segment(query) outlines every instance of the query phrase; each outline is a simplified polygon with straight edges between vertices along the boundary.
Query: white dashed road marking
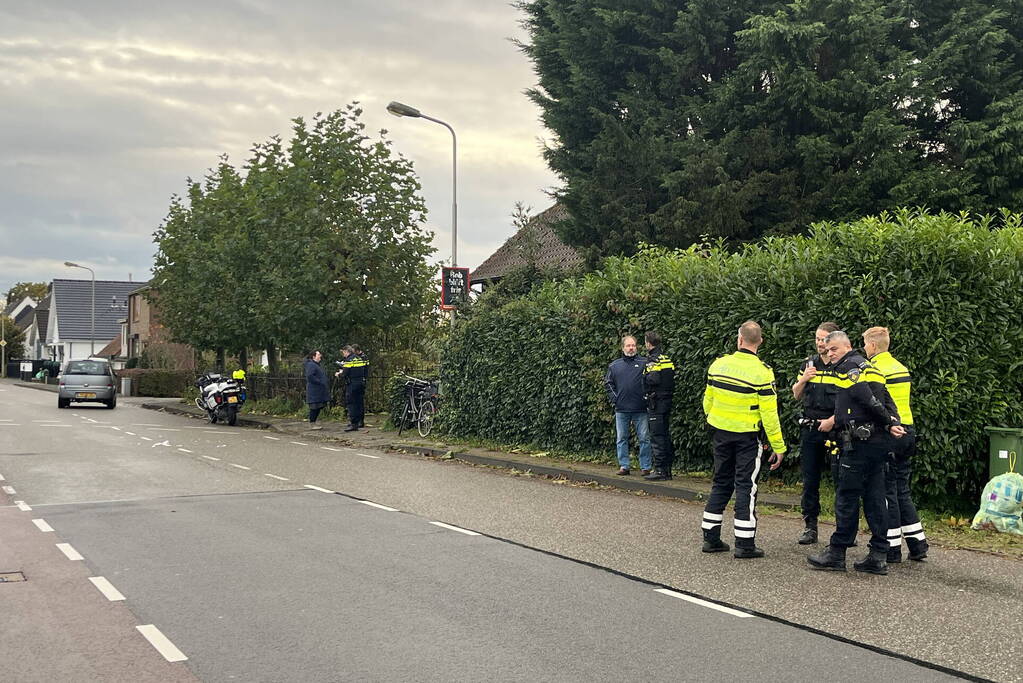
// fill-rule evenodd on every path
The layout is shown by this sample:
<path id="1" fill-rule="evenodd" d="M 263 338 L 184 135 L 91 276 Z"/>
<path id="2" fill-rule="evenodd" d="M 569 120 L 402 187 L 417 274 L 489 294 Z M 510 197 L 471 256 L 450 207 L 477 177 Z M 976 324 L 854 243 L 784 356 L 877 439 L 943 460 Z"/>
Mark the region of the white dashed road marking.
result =
<path id="1" fill-rule="evenodd" d="M 380 456 L 378 456 L 362 453 L 356 453 L 358 456 L 375 459 L 380 459 Z"/>
<path id="2" fill-rule="evenodd" d="M 152 441 L 152 439 L 148 437 L 144 436 L 140 436 L 141 439 L 148 441 Z"/>
<path id="3" fill-rule="evenodd" d="M 280 439 L 281 438 L 270 436 L 268 436 L 264 435 L 263 438 L 271 440 L 279 441 Z"/>
<path id="4" fill-rule="evenodd" d="M 431 521 L 430 524 L 441 527 L 464 534 L 473 536 L 477 536 L 482 535 L 477 532 L 465 529 L 451 525 L 441 522 L 435 521 Z"/>
<path id="5" fill-rule="evenodd" d="M 38 423 L 56 423 L 61 421 L 59 420 L 44 419 L 42 420 L 34 420 L 31 422 Z"/>
<path id="6" fill-rule="evenodd" d="M 71 425 L 63 424 L 41 424 L 37 426 L 44 427 L 67 428 L 71 428 Z"/>
<path id="7" fill-rule="evenodd" d="M 190 453 L 190 454 L 194 452 L 193 451 L 183 448 L 178 448 L 177 450 L 181 452 Z"/>
<path id="8" fill-rule="evenodd" d="M 33 509 L 23 501 L 15 500 L 14 502 L 17 507 L 22 511 L 30 511 Z"/>
<path id="9" fill-rule="evenodd" d="M 205 455 L 201 457 L 214 461 L 220 461 L 221 459 L 216 457 Z"/>
<path id="10" fill-rule="evenodd" d="M 89 579 L 104 596 L 110 601 L 121 601 L 125 600 L 125 596 L 118 591 L 104 576 L 89 577 Z"/>
<path id="11" fill-rule="evenodd" d="M 333 448 L 329 447 L 320 447 L 324 450 L 326 450 L 336 452 L 341 452 L 342 449 Z"/>
<path id="12" fill-rule="evenodd" d="M 7 495 L 12 495 L 16 493 L 16 491 L 12 486 L 8 486 L 6 485 L 2 487 L 5 493 L 9 494 Z"/>
<path id="13" fill-rule="evenodd" d="M 172 662 L 184 661 L 188 659 L 155 625 L 149 624 L 136 626 L 136 628 L 147 640 L 167 661 Z"/>
<path id="14" fill-rule="evenodd" d="M 365 500 L 360 501 L 363 504 L 370 506 L 387 511 L 398 511 L 397 509 L 386 506 L 373 502 Z"/>
<path id="15" fill-rule="evenodd" d="M 11 426 L 22 426 L 18 423 L 4 422 L 5 423 L 0 423 L 0 427 Z"/>
<path id="16" fill-rule="evenodd" d="M 305 446 L 309 445 L 306 443 L 294 441 L 291 441 L 290 443 L 296 445 Z"/>
<path id="17" fill-rule="evenodd" d="M 0 481 L 5 481 L 5 477 L 1 474 L 0 475 Z"/>
<path id="18" fill-rule="evenodd" d="M 251 470 L 251 467 L 233 463 L 230 463 L 231 466 L 241 469 L 246 470 Z"/>
<path id="19" fill-rule="evenodd" d="M 321 492 L 328 493 L 335 493 L 334 491 L 316 486 L 307 484 L 303 487 Z"/>
<path id="20" fill-rule="evenodd" d="M 277 480 L 286 481 L 290 481 L 290 479 L 269 473 L 264 473 L 265 476 L 276 479 Z"/>
<path id="21" fill-rule="evenodd" d="M 667 589 L 655 589 L 656 592 L 683 600 L 741 618 L 748 618 L 754 615 L 720 605 L 698 598 Z"/>
<path id="22" fill-rule="evenodd" d="M 76 561 L 80 561 L 84 559 L 83 556 L 68 543 L 59 543 L 55 545 L 69 560 Z"/>
<path id="23" fill-rule="evenodd" d="M 32 520 L 33 522 L 41 532 L 53 532 L 53 528 L 43 519 L 40 518 Z"/>
<path id="24" fill-rule="evenodd" d="M 125 434 L 135 436 L 136 434 L 134 432 L 126 431 Z"/>

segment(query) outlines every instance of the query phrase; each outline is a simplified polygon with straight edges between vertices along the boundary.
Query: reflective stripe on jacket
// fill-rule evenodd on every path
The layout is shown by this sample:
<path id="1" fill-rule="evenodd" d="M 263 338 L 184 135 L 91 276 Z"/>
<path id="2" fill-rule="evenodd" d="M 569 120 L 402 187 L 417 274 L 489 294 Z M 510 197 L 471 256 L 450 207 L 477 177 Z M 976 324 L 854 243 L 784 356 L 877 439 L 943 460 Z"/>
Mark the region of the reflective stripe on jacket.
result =
<path id="1" fill-rule="evenodd" d="M 913 425 L 913 417 L 910 404 L 911 384 L 911 377 L 907 367 L 893 357 L 888 351 L 874 355 L 870 361 L 884 377 L 886 387 L 897 408 L 902 424 L 907 425 Z"/>
<path id="2" fill-rule="evenodd" d="M 787 449 L 783 438 L 778 412 L 774 373 L 772 369 L 761 361 L 753 352 L 740 350 L 732 354 L 718 358 L 709 368 L 703 402 L 703 408 L 709 424 L 715 428 L 734 433 L 755 433 L 763 426 L 772 449 L 779 454 L 785 453 Z"/>

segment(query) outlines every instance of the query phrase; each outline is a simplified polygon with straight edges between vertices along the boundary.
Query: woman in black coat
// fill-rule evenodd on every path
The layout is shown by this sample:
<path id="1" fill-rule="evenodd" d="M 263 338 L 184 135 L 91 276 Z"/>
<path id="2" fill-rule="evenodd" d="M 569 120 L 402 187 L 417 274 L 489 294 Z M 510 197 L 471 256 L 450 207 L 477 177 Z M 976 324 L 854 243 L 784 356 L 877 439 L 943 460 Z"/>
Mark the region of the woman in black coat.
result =
<path id="1" fill-rule="evenodd" d="M 310 353 L 304 361 L 304 374 L 306 381 L 306 399 L 309 409 L 309 421 L 311 425 L 315 423 L 321 409 L 326 406 L 329 401 L 329 387 L 326 375 L 320 365 L 322 354 L 318 350 Z"/>

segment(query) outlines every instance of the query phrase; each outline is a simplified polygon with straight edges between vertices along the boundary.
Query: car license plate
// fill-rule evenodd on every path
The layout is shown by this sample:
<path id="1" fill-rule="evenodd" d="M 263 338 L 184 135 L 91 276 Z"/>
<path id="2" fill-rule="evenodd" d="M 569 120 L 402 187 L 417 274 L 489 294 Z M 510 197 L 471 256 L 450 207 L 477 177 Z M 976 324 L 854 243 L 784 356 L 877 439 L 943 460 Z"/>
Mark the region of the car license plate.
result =
<path id="1" fill-rule="evenodd" d="M 96 398 L 96 394 L 92 392 L 76 392 L 76 398 L 91 399 Z"/>
<path id="2" fill-rule="evenodd" d="M 238 399 L 236 396 L 228 396 L 227 399 L 228 403 L 237 403 Z"/>

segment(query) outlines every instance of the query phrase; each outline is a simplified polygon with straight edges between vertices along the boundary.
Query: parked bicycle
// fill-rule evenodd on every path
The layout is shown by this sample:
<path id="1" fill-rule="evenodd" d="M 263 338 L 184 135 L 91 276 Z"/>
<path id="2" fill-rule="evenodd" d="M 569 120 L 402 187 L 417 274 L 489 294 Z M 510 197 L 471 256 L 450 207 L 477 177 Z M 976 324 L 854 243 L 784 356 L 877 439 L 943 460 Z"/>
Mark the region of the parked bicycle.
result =
<path id="1" fill-rule="evenodd" d="M 426 437 L 430 433 L 440 401 L 439 389 L 436 382 L 432 381 L 419 379 L 405 374 L 406 381 L 404 389 L 405 403 L 398 427 L 399 437 L 408 426 L 417 425 L 419 436 Z"/>

